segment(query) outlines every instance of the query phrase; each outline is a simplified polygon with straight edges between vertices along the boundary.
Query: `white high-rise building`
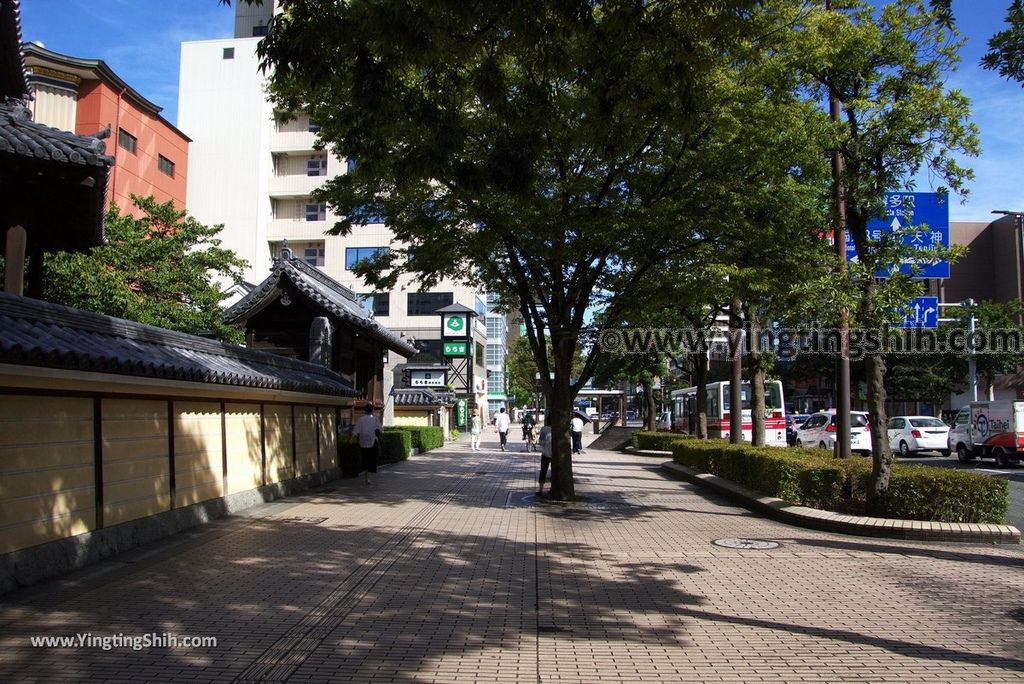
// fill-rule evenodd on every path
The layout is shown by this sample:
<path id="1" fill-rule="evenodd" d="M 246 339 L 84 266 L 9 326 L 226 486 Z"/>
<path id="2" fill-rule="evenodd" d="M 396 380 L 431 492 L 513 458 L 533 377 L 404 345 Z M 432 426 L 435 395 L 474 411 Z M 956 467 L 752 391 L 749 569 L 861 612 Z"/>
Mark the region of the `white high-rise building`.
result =
<path id="1" fill-rule="evenodd" d="M 266 97 L 266 75 L 260 71 L 256 49 L 275 8 L 269 3 L 256 7 L 236 2 L 235 38 L 181 43 L 178 127 L 192 139 L 188 163 L 189 181 L 187 204 L 190 214 L 204 224 L 223 224 L 222 243 L 250 263 L 244 278 L 252 284 L 264 280 L 286 240 L 292 252 L 365 297 L 365 304 L 385 326 L 416 340 L 420 348 L 441 360 L 440 317 L 434 311 L 455 302 L 477 311 L 474 333 L 474 379 L 486 377 L 487 311 L 484 295 L 465 285 L 448 280 L 423 293 L 410 275 L 402 278 L 393 291 L 372 293 L 351 269 L 355 263 L 393 246 L 393 235 L 383 222 L 357 227 L 346 237 L 325 235 L 337 219 L 323 204 L 312 201 L 311 192 L 330 178 L 348 171 L 348 162 L 314 147 L 318 126 L 302 111 L 282 118 Z M 485 391 L 477 394 L 477 405 L 486 406 Z M 390 370 L 402 359 L 391 359 L 385 376 L 390 379 Z"/>

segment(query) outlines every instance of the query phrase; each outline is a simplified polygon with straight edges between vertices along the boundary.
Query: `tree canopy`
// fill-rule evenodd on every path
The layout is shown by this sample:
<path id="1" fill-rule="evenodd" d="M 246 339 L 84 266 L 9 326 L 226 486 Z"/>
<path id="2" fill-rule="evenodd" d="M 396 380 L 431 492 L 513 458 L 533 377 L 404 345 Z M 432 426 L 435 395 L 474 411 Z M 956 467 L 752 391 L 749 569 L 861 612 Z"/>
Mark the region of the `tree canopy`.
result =
<path id="1" fill-rule="evenodd" d="M 61 252 L 45 256 L 44 296 L 49 301 L 178 331 L 213 335 L 225 341 L 240 343 L 243 336 L 238 329 L 223 323 L 220 303 L 228 296 L 222 288 L 221 282 L 240 283 L 245 262 L 223 247 L 217 237 L 221 227 L 208 227 L 174 208 L 171 202 L 161 204 L 152 199 L 133 196 L 133 202 L 142 214 L 138 219 L 122 212 L 112 203 L 105 220 L 106 244 L 92 249 L 88 254 Z"/>

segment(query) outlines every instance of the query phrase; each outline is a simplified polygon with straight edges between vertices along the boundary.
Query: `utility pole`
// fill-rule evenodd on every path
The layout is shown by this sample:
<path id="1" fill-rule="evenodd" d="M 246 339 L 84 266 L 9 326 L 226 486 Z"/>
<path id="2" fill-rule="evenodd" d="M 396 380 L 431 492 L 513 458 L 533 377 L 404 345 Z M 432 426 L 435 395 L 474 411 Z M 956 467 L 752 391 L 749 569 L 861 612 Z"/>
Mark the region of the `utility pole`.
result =
<path id="1" fill-rule="evenodd" d="M 849 312 L 844 309 L 840 314 L 840 354 L 837 362 L 835 388 L 836 404 L 836 455 L 840 458 L 847 458 L 851 456 L 850 433 L 850 413 L 851 409 L 850 392 L 849 327 Z M 842 152 L 837 148 L 832 154 L 832 171 L 836 212 L 836 224 L 834 232 L 834 241 L 840 274 L 847 273 L 846 232 L 846 203 L 843 185 L 844 163 Z M 833 124 L 840 124 L 843 105 L 829 84 L 829 99 L 830 119 Z M 830 0 L 826 0 L 825 11 L 832 11 Z"/>

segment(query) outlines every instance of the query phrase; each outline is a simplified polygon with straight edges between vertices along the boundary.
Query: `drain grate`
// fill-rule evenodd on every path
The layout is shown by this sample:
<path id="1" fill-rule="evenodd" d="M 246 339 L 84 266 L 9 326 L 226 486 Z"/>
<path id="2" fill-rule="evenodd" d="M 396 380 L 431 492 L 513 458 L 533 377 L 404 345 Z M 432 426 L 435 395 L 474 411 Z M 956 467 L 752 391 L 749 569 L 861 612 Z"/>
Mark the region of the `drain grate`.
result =
<path id="1" fill-rule="evenodd" d="M 726 548 L 734 549 L 755 550 L 765 550 L 777 548 L 781 545 L 779 542 L 768 540 L 741 538 L 725 538 L 711 541 L 714 545 Z"/>

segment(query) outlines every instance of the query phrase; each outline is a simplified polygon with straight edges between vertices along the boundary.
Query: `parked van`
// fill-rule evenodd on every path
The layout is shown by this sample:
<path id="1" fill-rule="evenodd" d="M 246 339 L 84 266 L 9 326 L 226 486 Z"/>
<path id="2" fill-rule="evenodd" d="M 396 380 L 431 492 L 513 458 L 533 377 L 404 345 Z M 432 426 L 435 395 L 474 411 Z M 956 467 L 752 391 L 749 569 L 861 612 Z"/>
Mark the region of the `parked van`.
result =
<path id="1" fill-rule="evenodd" d="M 966 463 L 978 458 L 993 457 L 1000 468 L 1018 464 L 1024 455 L 1024 401 L 985 401 L 970 403 L 959 410 L 948 436 L 948 449 L 956 451 L 959 461 Z"/>

